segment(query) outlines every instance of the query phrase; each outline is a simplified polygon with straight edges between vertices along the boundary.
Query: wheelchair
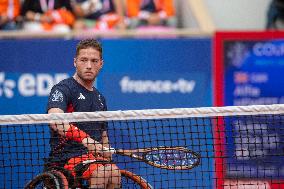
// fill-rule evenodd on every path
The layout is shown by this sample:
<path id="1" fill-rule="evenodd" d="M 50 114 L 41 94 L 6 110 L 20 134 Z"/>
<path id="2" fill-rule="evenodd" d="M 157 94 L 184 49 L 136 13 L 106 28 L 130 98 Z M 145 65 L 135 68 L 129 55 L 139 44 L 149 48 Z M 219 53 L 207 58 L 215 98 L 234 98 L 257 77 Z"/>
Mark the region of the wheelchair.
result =
<path id="1" fill-rule="evenodd" d="M 87 166 L 92 163 L 111 163 L 104 161 L 96 161 L 88 160 L 79 164 L 75 168 L 76 176 L 73 176 L 70 171 L 58 166 L 50 165 L 46 167 L 44 172 L 40 173 L 27 183 L 24 189 L 88 189 L 88 184 L 86 180 L 82 179 L 82 174 Z M 150 189 L 154 188 L 144 179 L 140 176 L 129 171 L 125 170 L 120 170 L 121 174 L 121 187 L 124 188 Z"/>

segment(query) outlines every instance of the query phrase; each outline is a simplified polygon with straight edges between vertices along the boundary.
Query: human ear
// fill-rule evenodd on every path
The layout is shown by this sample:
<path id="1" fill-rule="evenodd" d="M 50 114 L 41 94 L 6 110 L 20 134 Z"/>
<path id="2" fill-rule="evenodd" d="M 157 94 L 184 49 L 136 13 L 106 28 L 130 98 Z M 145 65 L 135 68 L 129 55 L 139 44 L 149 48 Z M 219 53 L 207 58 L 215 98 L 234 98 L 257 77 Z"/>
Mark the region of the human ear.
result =
<path id="1" fill-rule="evenodd" d="M 77 59 L 75 57 L 73 60 L 73 64 L 76 69 L 77 66 L 77 62 L 76 64 Z"/>

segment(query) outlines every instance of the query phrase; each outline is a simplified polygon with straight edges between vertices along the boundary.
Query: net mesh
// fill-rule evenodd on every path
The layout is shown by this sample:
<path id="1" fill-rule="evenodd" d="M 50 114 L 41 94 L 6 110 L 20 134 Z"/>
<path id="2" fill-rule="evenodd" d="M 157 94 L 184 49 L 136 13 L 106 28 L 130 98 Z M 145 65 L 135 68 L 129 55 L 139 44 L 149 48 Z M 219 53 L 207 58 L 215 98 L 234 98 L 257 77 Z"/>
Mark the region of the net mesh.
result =
<path id="1" fill-rule="evenodd" d="M 145 183 L 142 188 L 228 188 L 284 188 L 284 167 L 283 163 L 284 157 L 284 129 L 283 124 L 284 105 L 257 105 L 259 106 L 202 108 L 150 110 L 117 111 L 86 113 L 58 114 L 44 114 L 0 116 L 0 178 L 1 188 L 23 188 L 38 175 L 46 171 L 49 166 L 64 166 L 66 162 L 61 162 L 56 159 L 60 156 L 52 156 L 50 152 L 52 147 L 49 140 L 55 137 L 50 130 L 50 124 L 68 122 L 76 124 L 87 123 L 94 126 L 88 127 L 87 133 L 97 129 L 97 124 L 107 124 L 107 130 L 111 147 L 119 151 L 119 149 L 128 150 L 162 147 L 183 147 L 194 153 L 199 159 L 195 166 L 188 169 L 169 169 L 155 166 L 143 159 L 143 153 L 138 154 L 142 158 L 131 157 L 117 153 L 113 154 L 112 161 L 121 171 L 121 188 L 141 188 L 141 183 Z M 68 153 L 80 155 L 86 152 L 80 148 L 70 148 L 66 147 L 67 151 L 60 157 L 68 157 Z M 169 154 L 163 163 L 176 164 L 179 159 L 171 160 Z M 70 173 L 62 170 L 71 186 L 72 182 Z M 88 182 L 82 179 L 80 186 L 89 186 Z M 61 187 L 65 185 L 56 174 Z M 188 155 L 182 158 L 193 158 Z M 52 182 L 45 181 L 45 185 Z M 66 145 L 63 138 L 63 146 Z M 174 157 L 180 158 L 174 153 Z M 158 154 L 159 158 L 164 155 Z"/>

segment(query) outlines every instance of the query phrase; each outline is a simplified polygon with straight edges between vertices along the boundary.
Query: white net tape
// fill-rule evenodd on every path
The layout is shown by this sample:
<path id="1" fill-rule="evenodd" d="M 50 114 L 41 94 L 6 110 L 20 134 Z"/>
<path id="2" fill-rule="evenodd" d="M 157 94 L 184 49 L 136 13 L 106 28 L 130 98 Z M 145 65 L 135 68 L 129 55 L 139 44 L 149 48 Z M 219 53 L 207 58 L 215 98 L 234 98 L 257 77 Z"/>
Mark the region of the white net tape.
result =
<path id="1" fill-rule="evenodd" d="M 284 104 L 275 104 L 273 105 L 262 105 L 240 106 L 214 107 L 190 108 L 161 109 L 132 110 L 120 111 L 91 112 L 81 112 L 67 113 L 45 114 L 34 114 L 12 115 L 4 115 L 0 116 L 0 125 L 15 124 L 32 124 L 30 123 L 39 124 L 43 123 L 66 122 L 75 122 L 98 121 L 123 120 L 131 120 L 154 119 L 177 118 L 209 117 L 222 116 L 251 115 L 279 114 L 284 114 Z"/>

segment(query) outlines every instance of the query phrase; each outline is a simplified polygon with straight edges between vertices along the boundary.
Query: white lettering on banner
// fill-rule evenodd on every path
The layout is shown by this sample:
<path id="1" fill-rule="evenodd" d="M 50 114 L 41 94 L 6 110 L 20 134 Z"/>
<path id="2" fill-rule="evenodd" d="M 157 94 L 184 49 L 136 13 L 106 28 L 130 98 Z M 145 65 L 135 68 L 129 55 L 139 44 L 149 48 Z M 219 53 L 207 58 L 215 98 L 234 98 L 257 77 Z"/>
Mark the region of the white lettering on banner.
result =
<path id="1" fill-rule="evenodd" d="M 269 43 L 256 43 L 253 47 L 253 51 L 256 56 L 264 56 L 268 57 L 275 56 L 283 56 L 284 54 L 284 47 L 283 43 L 279 44 Z"/>
<path id="2" fill-rule="evenodd" d="M 269 82 L 269 75 L 266 73 L 257 73 L 253 72 L 251 73 L 240 71 L 235 71 L 234 74 L 234 83 L 239 84 L 243 84 L 250 83 L 259 84 L 263 83 L 264 84 L 268 82 Z"/>
<path id="3" fill-rule="evenodd" d="M 247 97 L 245 96 L 258 97 L 260 96 L 261 90 L 257 87 L 255 87 L 251 85 L 237 85 L 235 88 L 233 93 L 235 97 L 242 96 Z"/>
<path id="4" fill-rule="evenodd" d="M 0 97 L 4 96 L 8 98 L 13 98 L 15 93 L 16 85 L 17 83 L 17 87 L 19 94 L 20 95 L 25 97 L 38 96 L 48 96 L 53 85 L 64 79 L 69 77 L 70 76 L 66 73 L 62 73 L 54 74 L 54 76 L 50 74 L 45 73 L 33 74 L 29 73 L 25 73 L 19 76 L 18 80 L 7 79 L 4 72 L 0 72 Z"/>
<path id="5" fill-rule="evenodd" d="M 241 97 L 243 98 L 234 99 L 233 104 L 234 106 L 238 106 L 255 105 L 261 105 L 276 104 L 282 102 L 281 99 L 283 98 L 279 97 L 257 97 L 259 98 L 251 97 L 253 98 L 247 97 Z"/>
<path id="6" fill-rule="evenodd" d="M 31 74 L 25 74 L 21 75 L 21 76 L 18 81 L 18 89 L 20 94 L 24 96 L 34 96 L 35 94 L 35 85 L 36 83 L 33 75 Z"/>
<path id="7" fill-rule="evenodd" d="M 53 77 L 51 75 L 47 74 L 39 74 L 37 78 L 38 87 L 37 88 L 37 92 L 39 96 L 44 96 L 48 95 L 51 90 L 51 89 L 53 85 Z"/>
<path id="8" fill-rule="evenodd" d="M 224 189 L 271 189 L 269 182 L 265 180 L 260 180 L 250 179 L 252 180 L 246 179 L 235 179 L 237 180 L 231 179 L 226 179 L 224 182 Z M 242 167 L 238 167 L 234 169 L 236 170 L 234 171 L 238 172 L 236 171 L 241 172 L 238 170 L 242 170 Z M 250 169 L 246 172 L 250 173 L 251 169 Z"/>
<path id="9" fill-rule="evenodd" d="M 3 95 L 7 97 L 8 98 L 12 98 L 14 96 L 13 89 L 15 88 L 16 82 L 13 80 L 7 79 L 5 78 L 5 74 L 4 72 L 0 72 L 0 98 Z"/>
<path id="10" fill-rule="evenodd" d="M 175 92 L 186 93 L 190 93 L 194 90 L 196 83 L 194 80 L 189 81 L 182 78 L 180 78 L 175 82 L 173 82 L 169 80 L 154 80 L 156 81 L 150 80 L 132 80 L 127 76 L 125 76 L 121 79 L 120 84 L 122 93 L 170 93 Z"/>
<path id="11" fill-rule="evenodd" d="M 23 74 L 19 79 L 18 83 L 18 87 L 20 94 L 27 97 L 36 95 L 37 96 L 47 96 L 49 93 L 53 85 L 66 78 L 70 76 L 69 75 L 64 73 L 62 74 L 55 74 L 54 78 L 53 76 L 49 74 L 42 73 L 34 76 L 35 75 L 29 74 Z"/>

